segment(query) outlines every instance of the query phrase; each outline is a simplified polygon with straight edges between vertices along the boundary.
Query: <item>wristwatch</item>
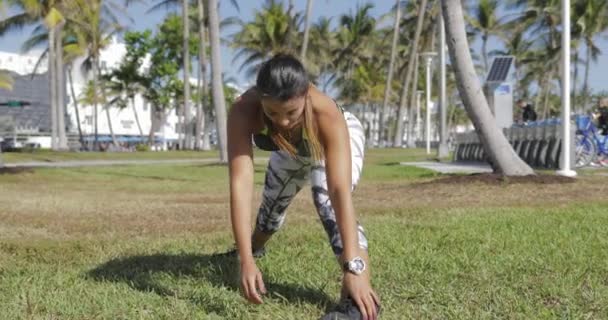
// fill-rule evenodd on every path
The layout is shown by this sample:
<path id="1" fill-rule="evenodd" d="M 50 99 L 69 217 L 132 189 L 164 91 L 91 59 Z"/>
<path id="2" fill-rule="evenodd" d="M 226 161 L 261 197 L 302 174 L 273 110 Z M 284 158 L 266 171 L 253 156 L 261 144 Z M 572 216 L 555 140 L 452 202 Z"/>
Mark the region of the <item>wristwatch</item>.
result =
<path id="1" fill-rule="evenodd" d="M 366 266 L 365 262 L 361 257 L 357 256 L 352 259 L 352 260 L 344 262 L 343 267 L 344 271 L 347 271 L 352 273 L 358 275 L 362 274 L 365 270 Z"/>

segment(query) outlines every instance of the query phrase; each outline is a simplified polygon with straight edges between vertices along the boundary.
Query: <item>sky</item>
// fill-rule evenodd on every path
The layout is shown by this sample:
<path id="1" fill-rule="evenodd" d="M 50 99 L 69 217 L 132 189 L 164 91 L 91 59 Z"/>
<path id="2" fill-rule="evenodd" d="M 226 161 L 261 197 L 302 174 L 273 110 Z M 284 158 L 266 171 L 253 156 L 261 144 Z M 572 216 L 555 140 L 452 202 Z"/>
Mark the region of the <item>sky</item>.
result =
<path id="1" fill-rule="evenodd" d="M 160 24 L 167 11 L 163 10 L 150 13 L 146 12 L 156 0 L 147 0 L 147 4 L 138 4 L 128 8 L 128 13 L 134 22 L 126 25 L 129 29 L 134 30 L 155 29 L 156 25 Z M 312 21 L 316 21 L 320 16 L 335 16 L 335 21 L 339 15 L 355 11 L 357 6 L 366 3 L 366 1 L 344 0 L 315 0 L 313 6 L 313 14 Z M 595 91 L 608 90 L 608 40 L 608 33 L 598 41 L 602 54 L 597 62 L 592 64 L 590 72 L 590 86 Z M 240 7 L 239 12 L 226 0 L 220 0 L 220 19 L 233 16 L 237 16 L 246 21 L 250 21 L 253 17 L 254 11 L 262 7 L 264 0 L 237 0 Z M 246 78 L 244 71 L 239 73 L 240 61 L 233 61 L 234 51 L 224 46 L 222 50 L 222 61 L 225 77 L 235 79 L 241 87 L 245 87 L 255 79 Z M 32 29 L 26 28 L 20 32 L 16 32 L 0 37 L 0 51 L 19 52 L 20 46 L 28 37 Z M 394 0 L 376 0 L 373 7 L 370 14 L 377 17 L 388 12 L 394 4 Z M 295 10 L 304 12 L 306 8 L 306 0 L 294 0 Z M 234 28 L 227 28 L 221 31 L 224 38 L 236 32 Z M 496 41 L 490 41 L 488 50 L 497 49 L 501 45 Z M 480 40 L 471 45 L 479 53 Z M 179 8 L 174 8 L 173 12 L 181 12 Z M 4 15 L 12 13 L 9 9 Z M 581 67 L 578 72 L 583 72 Z M 0 11 L 0 17 L 4 14 Z"/>

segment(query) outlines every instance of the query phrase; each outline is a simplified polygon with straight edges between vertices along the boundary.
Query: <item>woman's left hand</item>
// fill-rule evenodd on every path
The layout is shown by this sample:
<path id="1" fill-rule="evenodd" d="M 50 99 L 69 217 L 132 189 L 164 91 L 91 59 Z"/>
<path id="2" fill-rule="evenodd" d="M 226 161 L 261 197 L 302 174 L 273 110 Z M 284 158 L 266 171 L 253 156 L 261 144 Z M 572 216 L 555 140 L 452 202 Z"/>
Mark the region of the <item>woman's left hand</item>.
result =
<path id="1" fill-rule="evenodd" d="M 372 288 L 370 282 L 369 277 L 367 273 L 356 275 L 346 271 L 343 278 L 343 287 L 346 288 L 347 292 L 359 308 L 364 320 L 376 320 L 378 316 L 380 301 L 377 295 Z"/>

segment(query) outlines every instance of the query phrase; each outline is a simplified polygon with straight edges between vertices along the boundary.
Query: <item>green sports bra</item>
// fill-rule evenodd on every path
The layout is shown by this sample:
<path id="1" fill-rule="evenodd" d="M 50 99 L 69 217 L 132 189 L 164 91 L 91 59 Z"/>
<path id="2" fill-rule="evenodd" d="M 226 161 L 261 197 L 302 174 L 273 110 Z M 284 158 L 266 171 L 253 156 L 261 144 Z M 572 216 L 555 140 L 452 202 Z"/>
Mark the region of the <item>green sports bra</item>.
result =
<path id="1" fill-rule="evenodd" d="M 263 113 L 263 120 L 265 124 L 264 128 L 260 132 L 253 134 L 253 139 L 255 146 L 263 150 L 268 151 L 279 151 L 280 149 L 271 138 L 270 132 L 272 125 L 271 120 Z M 310 148 L 307 142 L 308 141 L 308 137 L 303 127 L 302 129 L 302 137 L 299 141 L 295 146 L 298 156 L 309 157 L 311 156 Z M 334 99 L 334 102 L 338 109 L 344 114 L 344 109 L 337 104 Z"/>
<path id="2" fill-rule="evenodd" d="M 264 117 L 265 127 L 258 133 L 253 134 L 253 140 L 255 145 L 259 148 L 266 151 L 279 151 L 280 149 L 275 143 L 272 139 L 270 133 L 271 124 L 270 120 L 265 114 Z M 311 153 L 307 142 L 308 138 L 306 134 L 306 130 L 302 129 L 302 137 L 299 141 L 295 146 L 297 151 L 297 155 L 306 157 L 310 157 Z"/>

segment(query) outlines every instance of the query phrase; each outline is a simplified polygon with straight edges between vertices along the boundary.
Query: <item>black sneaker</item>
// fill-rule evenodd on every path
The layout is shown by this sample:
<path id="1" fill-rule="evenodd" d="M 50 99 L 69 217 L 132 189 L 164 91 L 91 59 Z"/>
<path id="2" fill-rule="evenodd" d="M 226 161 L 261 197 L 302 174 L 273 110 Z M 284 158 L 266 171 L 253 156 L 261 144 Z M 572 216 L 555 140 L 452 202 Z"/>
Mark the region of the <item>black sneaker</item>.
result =
<path id="1" fill-rule="evenodd" d="M 338 305 L 334 309 L 334 310 L 324 315 L 320 320 L 361 320 L 362 316 L 358 308 L 352 298 L 348 297 L 348 298 L 341 300 Z"/>
<path id="2" fill-rule="evenodd" d="M 323 316 L 320 320 L 362 320 L 362 315 L 359 309 L 354 301 L 350 296 L 346 298 L 341 300 L 335 308 L 331 311 Z M 379 316 L 380 314 L 381 308 L 377 304 L 377 310 Z"/>

